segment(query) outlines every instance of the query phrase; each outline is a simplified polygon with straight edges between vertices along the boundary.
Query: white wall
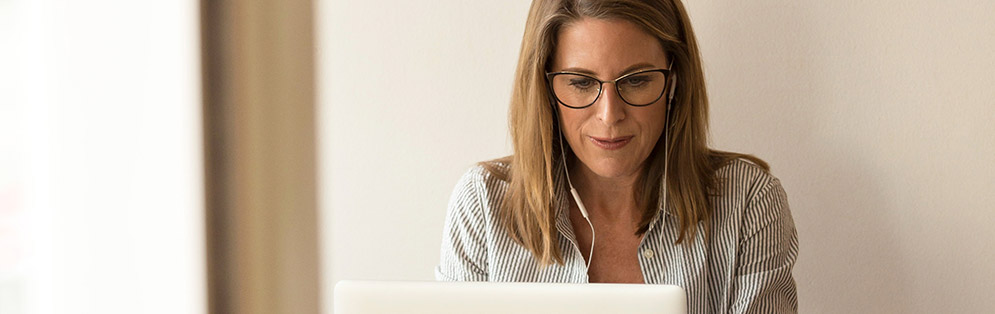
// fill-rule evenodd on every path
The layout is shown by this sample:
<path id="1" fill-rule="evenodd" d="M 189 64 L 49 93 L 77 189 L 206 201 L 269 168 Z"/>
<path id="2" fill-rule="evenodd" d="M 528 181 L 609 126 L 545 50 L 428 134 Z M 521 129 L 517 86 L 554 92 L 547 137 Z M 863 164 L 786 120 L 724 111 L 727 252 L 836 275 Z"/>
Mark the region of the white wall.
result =
<path id="1" fill-rule="evenodd" d="M 198 13 L 197 1 L 111 1 L 0 0 L 0 157 L 0 313 L 201 313 L 206 312 L 201 154 Z"/>
<path id="2" fill-rule="evenodd" d="M 995 125 L 995 3 L 985 0 L 937 1 L 811 1 L 765 0 L 744 2 L 692 1 L 688 5 L 703 51 L 712 104 L 712 141 L 716 148 L 752 153 L 772 163 L 773 173 L 783 180 L 799 232 L 801 252 L 795 271 L 802 311 L 815 313 L 988 312 L 995 310 L 995 267 L 990 266 L 995 256 Z M 447 198 L 458 176 L 474 162 L 508 154 L 506 110 L 516 58 L 529 1 L 450 1 L 428 4 L 406 1 L 328 1 L 320 3 L 323 209 L 326 304 L 330 304 L 333 283 L 341 279 L 432 279 Z"/>

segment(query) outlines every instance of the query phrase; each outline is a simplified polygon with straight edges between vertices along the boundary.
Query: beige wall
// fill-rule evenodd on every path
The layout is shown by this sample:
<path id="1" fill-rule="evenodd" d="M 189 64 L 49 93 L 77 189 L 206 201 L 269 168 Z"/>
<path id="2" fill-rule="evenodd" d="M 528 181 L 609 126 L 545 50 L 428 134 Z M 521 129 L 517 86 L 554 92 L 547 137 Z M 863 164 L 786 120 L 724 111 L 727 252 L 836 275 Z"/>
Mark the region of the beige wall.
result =
<path id="1" fill-rule="evenodd" d="M 769 161 L 786 187 L 799 231 L 801 251 L 796 270 L 802 309 L 818 312 L 989 312 L 995 310 L 995 271 L 992 241 L 995 237 L 995 98 L 995 1 L 942 1 L 818 1 L 702 2 L 690 6 L 702 45 L 711 90 L 714 143 L 718 147 L 754 153 Z"/>
<path id="2" fill-rule="evenodd" d="M 330 312 L 333 283 L 342 279 L 386 279 L 431 280 L 438 258 L 446 203 L 457 180 L 474 162 L 508 154 L 506 116 L 511 80 L 529 1 L 446 1 L 444 5 L 428 5 L 417 1 L 319 1 L 318 25 L 319 51 L 319 157 L 323 236 L 324 309 Z"/>
<path id="3" fill-rule="evenodd" d="M 799 231 L 801 253 L 795 272 L 803 312 L 985 312 L 995 309 L 995 267 L 991 266 L 995 233 L 995 101 L 995 3 L 985 0 L 937 1 L 809 1 L 763 0 L 746 2 L 695 1 L 688 6 L 702 46 L 712 104 L 712 136 L 714 147 L 756 154 L 772 164 L 774 174 L 783 180 Z M 446 200 L 459 175 L 474 162 L 508 153 L 506 110 L 514 64 L 529 1 L 450 1 L 430 6 L 403 1 L 319 3 L 320 81 L 325 285 L 341 279 L 432 279 L 431 267 L 436 263 Z M 325 289 L 326 302 L 330 302 L 332 289 Z"/>

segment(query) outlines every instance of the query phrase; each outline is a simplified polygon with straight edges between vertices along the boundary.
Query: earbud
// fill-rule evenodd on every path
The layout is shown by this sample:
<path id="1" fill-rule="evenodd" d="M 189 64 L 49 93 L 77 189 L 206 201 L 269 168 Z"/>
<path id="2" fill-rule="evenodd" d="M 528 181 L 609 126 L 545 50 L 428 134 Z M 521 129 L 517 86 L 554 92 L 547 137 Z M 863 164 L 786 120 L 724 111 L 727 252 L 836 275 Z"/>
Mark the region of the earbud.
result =
<path id="1" fill-rule="evenodd" d="M 669 112 L 675 93 L 677 81 L 676 75 L 675 77 L 674 73 L 675 73 L 673 69 L 673 59 L 672 59 L 669 66 L 667 67 L 670 69 L 671 79 L 670 91 L 669 92 L 667 106 L 667 111 Z"/>
<path id="2" fill-rule="evenodd" d="M 671 84 L 670 89 L 668 100 L 668 109 L 670 106 L 670 101 L 671 103 L 673 99 L 675 94 L 676 86 L 677 82 L 677 78 L 673 76 Z"/>

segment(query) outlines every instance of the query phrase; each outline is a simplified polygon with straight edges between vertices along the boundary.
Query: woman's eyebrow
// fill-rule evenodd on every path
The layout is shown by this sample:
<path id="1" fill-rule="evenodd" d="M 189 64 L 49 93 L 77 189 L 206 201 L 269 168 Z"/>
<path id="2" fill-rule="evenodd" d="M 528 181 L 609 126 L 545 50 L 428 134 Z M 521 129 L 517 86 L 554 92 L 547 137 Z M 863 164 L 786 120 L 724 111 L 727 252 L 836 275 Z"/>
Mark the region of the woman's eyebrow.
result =
<path id="1" fill-rule="evenodd" d="M 627 68 L 620 73 L 617 74 L 617 76 L 620 76 L 640 70 L 650 68 L 655 68 L 656 66 L 652 64 L 648 63 L 640 63 L 631 66 Z"/>
<path id="2" fill-rule="evenodd" d="M 639 70 L 646 68 L 653 68 L 657 66 L 649 63 L 638 63 L 627 68 L 619 73 L 616 74 L 615 77 L 619 77 L 623 75 Z M 597 73 L 588 69 L 583 68 L 579 67 L 573 67 L 560 70 L 566 72 L 572 72 L 597 76 Z"/>

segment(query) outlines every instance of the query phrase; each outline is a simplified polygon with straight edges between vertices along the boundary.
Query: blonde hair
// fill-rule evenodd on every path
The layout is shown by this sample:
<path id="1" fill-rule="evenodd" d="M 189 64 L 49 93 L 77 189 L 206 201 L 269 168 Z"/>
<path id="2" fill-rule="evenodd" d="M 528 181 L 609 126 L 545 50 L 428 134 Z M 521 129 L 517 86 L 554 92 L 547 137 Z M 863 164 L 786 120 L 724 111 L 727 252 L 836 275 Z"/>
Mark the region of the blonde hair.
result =
<path id="1" fill-rule="evenodd" d="M 533 0 L 524 32 L 511 100 L 509 121 L 515 154 L 499 159 L 511 165 L 507 176 L 490 162 L 481 163 L 489 172 L 510 183 L 498 216 L 502 224 L 515 241 L 529 250 L 543 266 L 563 262 L 556 235 L 556 186 L 554 171 L 560 171 L 560 149 L 557 137 L 558 123 L 547 85 L 545 74 L 557 41 L 557 34 L 563 26 L 584 17 L 628 20 L 658 39 L 672 60 L 677 82 L 673 106 L 665 122 L 671 125 L 666 138 L 662 136 L 649 157 L 647 165 L 639 179 L 633 196 L 643 213 L 635 235 L 644 234 L 658 209 L 660 187 L 664 169 L 662 141 L 667 140 L 670 147 L 666 191 L 680 225 L 679 243 L 701 231 L 697 226 L 698 221 L 708 222 L 712 216 L 708 196 L 714 194 L 719 184 L 714 174 L 718 168 L 737 158 L 746 158 L 768 171 L 767 163 L 750 155 L 712 150 L 707 147 L 708 103 L 698 47 L 684 6 L 677 0 Z M 705 237 L 710 236 L 709 224 L 705 223 Z"/>

